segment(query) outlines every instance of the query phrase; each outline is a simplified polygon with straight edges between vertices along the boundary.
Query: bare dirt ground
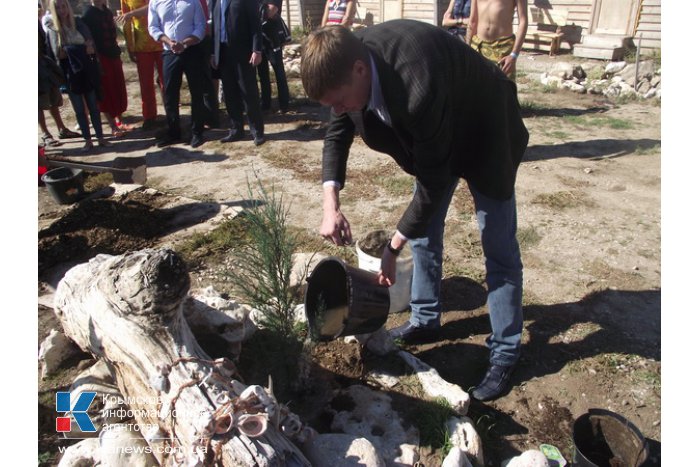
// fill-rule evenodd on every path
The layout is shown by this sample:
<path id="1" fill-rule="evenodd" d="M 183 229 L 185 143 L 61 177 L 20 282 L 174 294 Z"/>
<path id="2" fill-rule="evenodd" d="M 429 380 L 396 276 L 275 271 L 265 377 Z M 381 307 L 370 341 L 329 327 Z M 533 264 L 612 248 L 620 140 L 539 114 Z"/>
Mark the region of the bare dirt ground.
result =
<path id="1" fill-rule="evenodd" d="M 539 73 L 553 66 L 554 58 L 525 54 L 518 80 L 530 144 L 515 184 L 525 279 L 523 355 L 509 392 L 496 402 L 473 402 L 468 415 L 475 421 L 484 445 L 487 465 L 500 465 L 501 461 L 544 442 L 556 445 L 570 462 L 573 453 L 572 426 L 576 417 L 595 407 L 615 411 L 632 421 L 648 439 L 652 453 L 651 466 L 660 463 L 661 406 L 660 173 L 661 153 L 660 106 L 651 102 L 611 102 L 602 97 L 547 89 L 537 83 Z M 321 219 L 319 165 L 327 111 L 301 98 L 295 101 L 292 114 L 266 116 L 267 143 L 256 148 L 251 140 L 223 145 L 216 140 L 227 133 L 224 129 L 207 131 L 205 144 L 193 151 L 186 144 L 158 150 L 153 144 L 153 132 L 133 131 L 110 147 L 88 156 L 79 155 L 80 141 L 69 142 L 49 153 L 54 157 L 108 165 L 115 156 L 145 156 L 148 166 L 148 185 L 167 195 L 182 195 L 204 203 L 240 206 L 248 197 L 247 183 L 256 176 L 290 202 L 290 224 L 314 238 Z M 483 343 L 489 333 L 483 265 L 475 219 L 466 185 L 460 185 L 447 218 L 443 296 L 444 300 L 443 331 L 437 342 L 407 348 L 438 371 L 444 379 L 467 389 L 477 384 L 485 371 L 488 355 Z M 38 213 L 40 229 L 63 217 L 63 222 L 39 233 L 39 295 L 50 293 L 62 269 L 102 252 L 114 254 L 158 244 L 166 210 L 159 209 L 159 202 L 139 195 L 82 202 L 74 206 L 58 206 L 40 186 Z M 393 228 L 410 200 L 411 182 L 388 157 L 370 150 L 357 138 L 350 155 L 347 186 L 340 201 L 356 236 L 377 228 Z M 290 407 L 322 428 L 322 416 L 306 407 L 309 400 L 331 400 L 329 390 L 359 381 L 377 361 L 354 346 L 339 341 L 316 347 L 313 358 L 325 383 Z M 71 371 L 40 383 L 39 453 L 46 466 L 55 463 L 51 395 L 71 382 Z M 225 265 L 217 260 L 202 263 L 191 271 L 193 288 L 212 284 L 229 293 L 222 275 Z M 133 64 L 125 63 L 130 99 L 127 122 L 140 122 L 138 87 Z M 39 306 L 39 342 L 56 323 L 48 307 Z M 427 466 L 439 465 L 441 453 L 425 448 L 422 462 Z M 352 259 L 352 250 L 325 247 L 324 252 Z M 406 320 L 407 313 L 390 314 L 387 328 Z M 302 96 L 299 82 L 291 79 L 292 95 Z M 62 112 L 73 125 L 67 102 Z"/>

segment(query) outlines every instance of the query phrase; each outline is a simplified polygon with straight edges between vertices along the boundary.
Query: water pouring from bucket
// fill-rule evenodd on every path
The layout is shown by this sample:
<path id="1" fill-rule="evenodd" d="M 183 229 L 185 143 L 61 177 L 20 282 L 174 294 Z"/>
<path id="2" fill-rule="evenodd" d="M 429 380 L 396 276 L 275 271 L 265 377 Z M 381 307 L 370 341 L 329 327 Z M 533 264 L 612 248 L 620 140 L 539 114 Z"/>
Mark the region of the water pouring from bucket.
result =
<path id="1" fill-rule="evenodd" d="M 376 274 L 348 265 L 338 258 L 330 257 L 319 262 L 307 279 L 308 284 L 305 296 L 305 307 L 311 338 L 318 341 L 329 341 L 342 336 L 370 333 L 375 331 L 385 324 L 388 316 L 390 301 L 388 289 L 377 283 Z"/>

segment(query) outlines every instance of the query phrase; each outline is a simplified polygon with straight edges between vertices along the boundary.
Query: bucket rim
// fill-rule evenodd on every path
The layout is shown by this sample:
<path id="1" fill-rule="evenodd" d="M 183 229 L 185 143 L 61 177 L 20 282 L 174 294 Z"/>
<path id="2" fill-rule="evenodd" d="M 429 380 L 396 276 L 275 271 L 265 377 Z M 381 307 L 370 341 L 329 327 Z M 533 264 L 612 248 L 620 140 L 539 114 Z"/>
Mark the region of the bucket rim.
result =
<path id="1" fill-rule="evenodd" d="M 44 183 L 59 182 L 69 180 L 77 177 L 83 174 L 83 170 L 81 169 L 65 167 L 58 167 L 48 170 L 43 174 L 41 178 Z M 59 172 L 63 172 L 67 171 L 72 174 L 70 175 L 63 176 L 59 178 L 52 177 L 52 172 L 54 175 Z"/>
<path id="2" fill-rule="evenodd" d="M 649 450 L 648 443 L 646 438 L 638 427 L 628 419 L 616 412 L 607 409 L 599 408 L 589 408 L 587 411 L 579 415 L 574 421 L 572 433 L 572 439 L 576 455 L 580 456 L 588 462 L 593 464 L 581 450 L 580 439 L 576 433 L 581 431 L 581 424 L 595 416 L 602 417 L 608 417 L 613 419 L 620 423 L 631 432 L 634 437 L 641 441 L 641 447 L 637 455 L 635 465 L 640 465 L 638 460 L 647 458 L 649 454 Z"/>

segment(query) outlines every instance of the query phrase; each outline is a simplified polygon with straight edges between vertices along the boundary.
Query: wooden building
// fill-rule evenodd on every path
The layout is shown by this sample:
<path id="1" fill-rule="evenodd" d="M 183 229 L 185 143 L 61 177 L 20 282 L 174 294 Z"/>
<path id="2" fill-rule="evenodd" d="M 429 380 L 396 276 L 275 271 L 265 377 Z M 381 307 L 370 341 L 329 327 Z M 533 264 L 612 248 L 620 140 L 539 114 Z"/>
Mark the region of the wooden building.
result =
<path id="1" fill-rule="evenodd" d="M 556 31 L 557 26 L 566 26 L 561 28 L 564 35 L 561 45 L 561 50 L 576 48 L 579 43 L 583 50 L 586 36 L 593 36 L 593 47 L 614 47 L 618 43 L 628 46 L 632 45 L 636 47 L 641 41 L 642 53 L 648 53 L 661 47 L 661 0 L 528 0 L 530 19 L 529 33 L 535 33 L 538 27 L 537 18 L 544 18 L 546 24 L 538 26 L 544 30 L 552 29 Z M 450 0 L 359 0 L 359 9 L 365 24 L 371 25 L 398 18 L 413 19 L 439 25 Z M 291 28 L 313 29 L 320 26 L 325 0 L 286 0 L 283 9 Z M 606 53 L 600 52 L 598 58 L 605 58 Z M 526 47 L 535 49 L 530 40 Z M 517 27 L 517 17 L 514 17 L 514 27 Z"/>

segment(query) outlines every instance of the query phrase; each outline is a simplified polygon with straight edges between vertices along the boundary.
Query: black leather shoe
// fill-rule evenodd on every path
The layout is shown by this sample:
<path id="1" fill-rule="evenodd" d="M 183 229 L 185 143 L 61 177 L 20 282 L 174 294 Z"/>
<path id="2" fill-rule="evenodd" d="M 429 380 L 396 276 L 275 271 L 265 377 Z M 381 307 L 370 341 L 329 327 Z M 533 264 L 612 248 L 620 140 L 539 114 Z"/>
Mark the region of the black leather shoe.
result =
<path id="1" fill-rule="evenodd" d="M 400 340 L 406 343 L 414 343 L 425 342 L 433 340 L 438 336 L 440 328 L 438 327 L 433 328 L 417 326 L 414 325 L 408 321 L 400 326 L 389 331 L 390 338 Z"/>
<path id="2" fill-rule="evenodd" d="M 242 131 L 239 132 L 231 130 L 228 135 L 223 138 L 220 139 L 220 142 L 225 143 L 233 142 L 242 140 L 244 137 L 244 135 Z"/>
<path id="3" fill-rule="evenodd" d="M 266 140 L 265 140 L 264 136 L 256 136 L 254 139 L 254 144 L 255 146 L 259 146 L 265 143 Z"/>
<path id="4" fill-rule="evenodd" d="M 472 392 L 472 397 L 477 400 L 482 401 L 487 401 L 495 399 L 501 396 L 509 386 L 509 380 L 514 370 L 516 365 L 505 366 L 494 364 L 490 364 L 486 374 L 481 382 Z"/>
<path id="5" fill-rule="evenodd" d="M 198 147 L 204 144 L 204 139 L 202 134 L 193 134 L 192 137 L 190 144 L 191 147 L 194 148 Z"/>
<path id="6" fill-rule="evenodd" d="M 161 139 L 157 141 L 157 147 L 161 148 L 164 147 L 179 143 L 181 142 L 181 138 L 170 135 L 166 135 L 161 138 Z"/>

